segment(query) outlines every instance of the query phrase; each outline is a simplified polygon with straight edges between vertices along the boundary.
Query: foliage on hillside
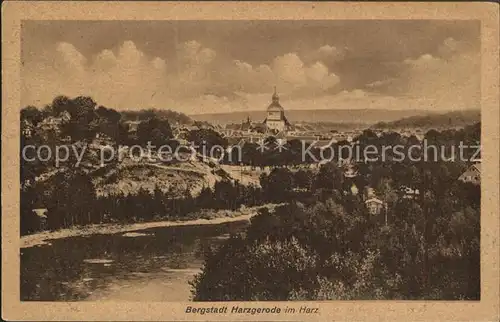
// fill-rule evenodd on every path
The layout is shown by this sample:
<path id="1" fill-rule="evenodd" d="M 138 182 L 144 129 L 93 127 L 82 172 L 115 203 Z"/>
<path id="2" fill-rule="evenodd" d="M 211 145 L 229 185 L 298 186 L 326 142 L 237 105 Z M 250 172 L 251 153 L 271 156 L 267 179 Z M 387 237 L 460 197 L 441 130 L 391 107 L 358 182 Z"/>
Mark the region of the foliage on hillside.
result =
<path id="1" fill-rule="evenodd" d="M 143 110 L 131 111 L 122 111 L 121 113 L 124 120 L 136 121 L 140 121 L 149 119 L 153 117 L 159 117 L 167 120 L 173 124 L 179 123 L 180 124 L 190 124 L 193 122 L 190 117 L 183 113 L 174 111 L 167 109 L 141 109 Z"/>
<path id="2" fill-rule="evenodd" d="M 471 163 L 467 161 L 394 161 L 392 157 L 372 161 L 361 159 L 352 165 L 358 175 L 351 177 L 344 176 L 346 169 L 333 162 L 325 164 L 318 170 L 304 169 L 294 172 L 289 166 L 312 162 L 323 153 L 317 148 L 310 149 L 312 156 L 302 161 L 300 142 L 291 140 L 280 153 L 278 141 L 271 137 L 266 140 L 268 150 L 260 152 L 255 144 L 244 144 L 242 163 L 254 167 L 272 166 L 271 172 L 262 172 L 259 180 L 260 186 L 244 185 L 228 178 L 204 186 L 196 197 L 186 189 L 180 194 L 160 184 L 149 190 L 142 187 L 130 194 L 97 195 L 95 188 L 96 176 L 120 170 L 117 164 L 91 171 L 84 167 L 72 167 L 73 159 L 65 166 L 57 168 L 53 161 L 28 161 L 21 158 L 21 234 L 29 234 L 44 228 L 52 230 L 90 224 L 111 222 L 126 223 L 160 220 L 180 220 L 193 217 L 193 213 L 207 214 L 206 210 L 234 210 L 244 206 L 289 202 L 275 211 L 262 210 L 252 221 L 246 235 L 232 237 L 219 248 L 208 251 L 204 270 L 193 283 L 194 300 L 386 299 L 479 299 L 480 289 L 479 255 L 480 227 L 480 187 L 458 181 L 460 175 Z M 112 144 L 145 144 L 152 139 L 156 142 L 173 140 L 169 120 L 154 115 L 143 120 L 136 135 L 130 135 L 123 122 L 123 114 L 98 105 L 89 97 L 66 98 L 59 97 L 43 109 L 28 107 L 21 111 L 21 146 L 45 144 L 52 147 L 62 143 L 74 145 L 92 145 L 97 133 L 104 133 Z M 479 122 L 459 130 L 427 131 L 424 137 L 432 144 L 443 146 L 446 153 L 459 143 L 475 145 L 480 141 L 481 127 Z M 354 140 L 353 147 L 402 145 L 406 151 L 412 145 L 423 144 L 415 137 L 407 137 L 391 131 L 378 136 L 372 130 L 366 130 Z M 227 147 L 228 142 L 212 129 L 200 128 L 188 132 L 188 139 L 211 146 L 218 144 Z M 364 191 L 371 186 L 387 204 L 387 212 L 381 216 L 369 214 L 363 199 Z M 110 185 L 129 176 L 157 176 L 139 165 L 139 172 L 125 168 L 106 179 Z M 48 208 L 47 227 L 40 226 L 40 220 L 31 210 L 38 207 Z M 405 198 L 402 186 L 418 189 L 420 193 L 416 198 Z M 84 158 L 91 170 L 97 160 L 94 152 Z M 332 144 L 333 149 L 350 144 L 344 141 Z M 226 158 L 223 162 L 234 165 L 236 160 Z M 336 161 L 344 155 L 332 155 L 332 161 Z M 353 193 L 352 186 L 356 186 L 359 193 Z M 466 151 L 467 158 L 475 151 Z"/>
<path id="3" fill-rule="evenodd" d="M 433 128 L 461 127 L 473 124 L 481 121 L 481 114 L 480 110 L 469 110 L 465 111 L 456 111 L 443 114 L 435 114 L 420 116 L 412 116 L 389 122 L 379 122 L 372 126 L 372 128 L 383 129 L 406 128 L 422 128 L 426 129 Z"/>
<path id="4" fill-rule="evenodd" d="M 128 156 L 120 161 L 113 159 L 104 166 L 100 164 L 99 147 L 137 144 L 145 148 L 150 141 L 152 145 L 170 144 L 175 147 L 177 143 L 172 141 L 173 135 L 168 115 L 183 118 L 181 114 L 151 110 L 138 114 L 144 118 L 138 125 L 136 133 L 131 133 L 124 122 L 128 116 L 106 107 L 100 106 L 90 97 L 71 98 L 60 96 L 42 109 L 31 106 L 21 109 L 21 151 L 28 145 L 48 147 L 52 153 L 61 147 L 83 152 L 81 162 L 77 162 L 75 154 L 70 152 L 69 158 L 58 166 L 53 156 L 45 162 L 36 157 L 30 160 L 21 156 L 21 234 L 31 233 L 44 229 L 56 229 L 96 223 L 144 221 L 165 218 L 181 218 L 191 212 L 207 207 L 213 209 L 234 209 L 245 203 L 251 205 L 260 200 L 259 194 L 252 192 L 255 187 L 242 187 L 238 182 L 230 181 L 226 173 L 210 164 L 199 161 L 185 162 L 181 166 L 171 162 L 136 162 L 131 164 Z M 198 129 L 188 133 L 193 139 L 213 141 L 215 131 Z M 31 211 L 37 208 L 48 208 L 47 226 L 40 225 L 41 220 Z M 220 199 L 231 195 L 227 202 Z M 48 155 L 42 153 L 42 159 Z"/>
<path id="5" fill-rule="evenodd" d="M 448 186 L 447 178 L 441 176 L 435 186 L 426 188 L 424 201 L 406 199 L 399 197 L 395 199 L 388 214 L 388 226 L 381 217 L 369 214 L 358 196 L 352 196 L 334 188 L 327 196 L 345 194 L 342 198 L 330 197 L 325 200 L 320 190 L 316 191 L 315 201 L 307 200 L 303 203 L 293 203 L 279 208 L 274 212 L 263 211 L 254 218 L 245 236 L 236 236 L 230 239 L 222 246 L 207 253 L 205 267 L 193 283 L 193 299 L 200 301 L 238 300 L 328 300 L 337 299 L 348 300 L 371 299 L 480 299 L 479 249 L 480 225 L 479 188 L 468 184 L 454 183 Z"/>
<path id="6" fill-rule="evenodd" d="M 324 164 L 316 174 L 309 172 L 309 180 L 302 174 L 280 167 L 261 177 L 262 195 L 274 202 L 292 200 L 290 204 L 280 207 L 274 212 L 263 210 L 253 219 L 246 235 L 234 236 L 219 248 L 207 252 L 204 269 L 192 283 L 193 299 L 199 301 L 240 300 L 306 300 L 413 299 L 478 300 L 480 295 L 480 187 L 457 180 L 467 166 L 467 162 L 423 161 L 379 162 L 360 162 L 355 165 L 359 175 L 353 178 L 344 177 L 342 169 L 332 163 Z M 457 131 L 428 131 L 427 138 L 432 142 L 449 146 L 461 140 L 466 144 L 475 144 L 480 136 L 480 124 Z M 376 215 L 370 214 L 363 201 L 365 188 L 374 187 L 378 197 L 387 202 L 387 212 Z M 366 130 L 358 139 L 361 145 L 372 144 L 377 146 L 389 141 L 407 144 L 413 143 L 396 135 L 378 137 Z M 418 196 L 408 197 L 400 187 L 410 187 L 420 190 Z M 349 189 L 354 185 L 359 189 L 359 194 Z M 299 186 L 309 187 L 303 190 Z"/>
<path id="7" fill-rule="evenodd" d="M 243 205 L 250 206 L 260 205 L 264 202 L 259 188 L 251 186 L 242 186 L 237 182 L 223 181 L 217 182 L 213 188 L 205 187 L 198 196 L 194 196 L 187 190 L 180 196 L 171 190 L 163 191 L 157 187 L 151 192 L 141 188 L 135 194 L 126 194 L 120 193 L 111 195 L 97 196 L 89 176 L 84 173 L 79 172 L 75 175 L 68 172 L 58 174 L 43 184 L 43 189 L 36 189 L 31 186 L 21 191 L 21 234 L 30 234 L 40 230 L 40 220 L 31 210 L 42 206 L 47 208 L 49 214 L 46 229 L 53 230 L 81 225 L 108 223 L 128 223 L 164 220 L 180 220 L 193 219 L 193 213 L 198 213 L 204 217 L 203 209 L 224 210 L 222 209 L 235 210 Z M 43 194 L 37 193 L 44 190 Z"/>

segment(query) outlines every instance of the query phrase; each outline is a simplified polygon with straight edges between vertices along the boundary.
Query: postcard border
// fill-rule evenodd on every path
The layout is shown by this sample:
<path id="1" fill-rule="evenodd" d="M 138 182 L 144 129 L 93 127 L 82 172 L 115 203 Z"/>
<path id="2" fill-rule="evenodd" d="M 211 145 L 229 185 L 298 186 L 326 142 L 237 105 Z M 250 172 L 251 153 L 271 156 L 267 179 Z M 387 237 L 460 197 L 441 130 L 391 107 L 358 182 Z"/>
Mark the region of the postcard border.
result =
<path id="1" fill-rule="evenodd" d="M 6 320 L 167 320 L 215 320 L 219 321 L 282 320 L 441 320 L 497 320 L 499 316 L 499 195 L 499 72 L 499 41 L 498 6 L 494 3 L 437 3 L 335 3 L 233 2 L 185 3 L 92 2 L 26 2 L 8 1 L 2 3 L 2 93 L 2 214 L 2 317 Z M 143 303 L 139 302 L 20 302 L 19 253 L 19 182 L 20 26 L 21 20 L 277 20 L 281 19 L 299 20 L 416 19 L 448 20 L 477 19 L 481 21 L 482 59 L 481 87 L 482 95 L 482 156 L 481 273 L 481 301 L 351 301 L 317 302 L 230 302 L 244 307 L 272 307 L 278 304 L 297 308 L 305 304 L 320 308 L 320 315 L 297 314 L 292 316 L 260 315 L 186 315 L 184 311 L 188 303 L 180 302 Z"/>

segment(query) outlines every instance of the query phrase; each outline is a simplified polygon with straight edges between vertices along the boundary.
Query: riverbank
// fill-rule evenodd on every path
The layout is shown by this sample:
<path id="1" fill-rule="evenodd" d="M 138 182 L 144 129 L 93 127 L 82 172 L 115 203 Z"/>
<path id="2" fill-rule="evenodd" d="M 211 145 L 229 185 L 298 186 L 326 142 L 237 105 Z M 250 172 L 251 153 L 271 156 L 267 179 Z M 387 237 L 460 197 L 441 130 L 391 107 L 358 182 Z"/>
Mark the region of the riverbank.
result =
<path id="1" fill-rule="evenodd" d="M 97 234 L 110 234 L 125 233 L 152 228 L 179 226 L 212 225 L 238 221 L 250 220 L 253 216 L 257 214 L 259 209 L 264 208 L 273 208 L 277 205 L 271 204 L 256 207 L 244 208 L 233 211 L 221 210 L 212 214 L 214 218 L 206 219 L 201 218 L 184 220 L 172 221 L 167 220 L 163 221 L 126 224 L 98 224 L 85 226 L 81 226 L 53 231 L 46 231 L 20 237 L 21 244 L 20 248 L 26 248 L 50 244 L 50 240 L 60 239 L 72 237 L 87 236 Z"/>

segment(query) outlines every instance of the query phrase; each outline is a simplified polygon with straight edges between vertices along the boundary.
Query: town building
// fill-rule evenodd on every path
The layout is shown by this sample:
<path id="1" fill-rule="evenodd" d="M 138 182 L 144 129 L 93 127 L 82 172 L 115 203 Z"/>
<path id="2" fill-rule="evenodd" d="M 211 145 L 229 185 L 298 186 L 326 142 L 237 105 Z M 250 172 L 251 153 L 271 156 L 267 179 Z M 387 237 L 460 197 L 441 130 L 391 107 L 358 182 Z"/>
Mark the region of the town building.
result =
<path id="1" fill-rule="evenodd" d="M 70 121 L 71 117 L 69 113 L 66 111 L 59 113 L 59 116 L 50 116 L 41 121 L 37 126 L 42 132 L 50 132 L 55 134 L 58 135 L 61 133 L 61 126 L 66 123 Z"/>
<path id="2" fill-rule="evenodd" d="M 242 149 L 243 147 L 247 142 L 245 139 L 241 138 L 238 142 L 234 144 L 230 144 L 226 149 L 226 152 L 229 153 L 234 153 L 232 152 L 236 149 L 237 151 Z"/>
<path id="3" fill-rule="evenodd" d="M 401 194 L 403 199 L 409 199 L 413 200 L 417 199 L 420 195 L 420 193 L 419 189 L 415 189 L 411 187 L 405 186 L 401 186 L 400 189 Z"/>
<path id="4" fill-rule="evenodd" d="M 375 189 L 374 189 L 371 187 L 365 187 L 364 190 L 364 196 L 363 194 L 364 200 L 368 200 L 368 199 L 376 197 L 375 196 Z"/>
<path id="5" fill-rule="evenodd" d="M 286 118 L 284 110 L 279 101 L 279 97 L 277 93 L 275 88 L 274 94 L 272 96 L 272 100 L 271 104 L 267 107 L 267 116 L 263 123 L 265 124 L 268 131 L 276 133 L 285 132 L 291 129 L 291 125 Z"/>
<path id="6" fill-rule="evenodd" d="M 469 167 L 458 179 L 459 180 L 466 183 L 471 183 L 476 185 L 480 185 L 481 181 L 481 165 L 482 164 L 478 163 Z"/>
<path id="7" fill-rule="evenodd" d="M 385 208 L 385 203 L 381 200 L 375 197 L 373 197 L 366 200 L 365 203 L 366 206 L 370 215 L 380 215 Z"/>
<path id="8" fill-rule="evenodd" d="M 126 121 L 124 122 L 127 127 L 128 133 L 133 134 L 137 133 L 138 127 L 141 122 L 142 121 L 135 120 L 133 121 Z"/>
<path id="9" fill-rule="evenodd" d="M 252 130 L 253 129 L 253 125 L 250 119 L 250 117 L 247 117 L 247 120 L 243 122 L 242 123 L 240 129 L 243 132 L 250 133 Z"/>
<path id="10" fill-rule="evenodd" d="M 388 204 L 383 200 L 377 197 L 376 193 L 374 188 L 369 187 L 365 187 L 363 199 L 369 214 L 376 217 L 378 221 L 379 220 L 384 221 L 386 226 L 388 223 Z"/>
<path id="11" fill-rule="evenodd" d="M 32 209 L 32 211 L 36 216 L 39 220 L 39 230 L 44 231 L 42 230 L 47 230 L 47 215 L 48 209 L 46 208 L 36 208 Z"/>
<path id="12" fill-rule="evenodd" d="M 353 165 L 350 164 L 345 167 L 344 176 L 347 178 L 353 178 L 357 177 L 358 173 L 358 172 Z"/>
<path id="13" fill-rule="evenodd" d="M 32 137 L 34 131 L 34 127 L 32 123 L 26 120 L 23 120 L 21 127 L 21 131 L 24 136 L 28 138 Z"/>
<path id="14" fill-rule="evenodd" d="M 108 146 L 112 145 L 114 140 L 108 135 L 105 133 L 99 131 L 95 133 L 95 135 L 94 139 L 92 143 L 98 147 L 103 146 Z M 72 139 L 70 138 L 69 138 L 70 140 Z"/>

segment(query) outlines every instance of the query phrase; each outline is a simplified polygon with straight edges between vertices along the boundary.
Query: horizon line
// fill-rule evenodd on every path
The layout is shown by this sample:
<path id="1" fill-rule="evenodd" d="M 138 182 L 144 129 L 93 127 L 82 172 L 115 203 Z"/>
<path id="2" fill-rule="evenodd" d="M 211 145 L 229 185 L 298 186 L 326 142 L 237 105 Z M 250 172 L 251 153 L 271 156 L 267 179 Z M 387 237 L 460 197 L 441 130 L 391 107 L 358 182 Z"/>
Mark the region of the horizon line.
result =
<path id="1" fill-rule="evenodd" d="M 383 111 L 413 111 L 426 112 L 432 114 L 446 114 L 451 112 L 455 112 L 476 111 L 481 112 L 481 108 L 452 109 L 450 109 L 439 111 L 435 111 L 431 108 L 427 109 L 395 109 L 373 108 L 375 109 L 367 108 L 346 108 L 338 109 L 319 108 L 315 109 L 286 109 L 285 112 L 298 111 L 346 111 L 355 110 L 362 111 L 360 110 Z M 266 113 L 265 109 L 263 110 L 249 110 L 245 111 L 243 110 L 223 112 L 192 113 L 183 113 L 188 116 L 193 115 L 213 115 L 222 114 L 245 113 L 249 113 L 253 112 Z M 161 108 L 147 108 L 144 110 L 161 110 Z M 131 110 L 121 110 L 124 111 L 133 111 Z M 170 111 L 175 111 L 174 109 Z"/>

